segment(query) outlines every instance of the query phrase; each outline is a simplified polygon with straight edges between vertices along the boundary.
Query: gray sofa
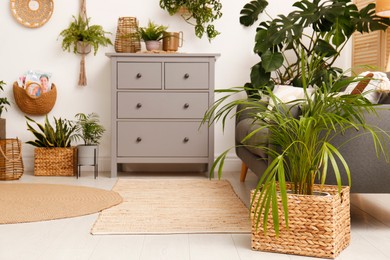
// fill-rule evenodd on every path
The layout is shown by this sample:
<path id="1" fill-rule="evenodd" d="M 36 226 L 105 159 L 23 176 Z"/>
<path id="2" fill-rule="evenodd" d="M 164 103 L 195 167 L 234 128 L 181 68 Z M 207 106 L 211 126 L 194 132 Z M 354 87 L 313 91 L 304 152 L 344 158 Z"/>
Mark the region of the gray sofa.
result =
<path id="1" fill-rule="evenodd" d="M 351 192 L 358 193 L 390 193 L 390 164 L 382 157 L 378 159 L 372 141 L 368 135 L 364 135 L 354 139 L 341 147 L 340 151 L 346 160 L 350 168 L 352 181 L 351 188 Z M 248 168 L 259 177 L 264 172 L 268 165 L 267 155 L 259 149 L 249 149 L 244 146 L 240 146 L 242 139 L 257 127 L 253 123 L 253 119 L 250 111 L 246 111 L 239 114 L 236 118 L 236 154 L 242 161 L 242 167 L 240 180 L 245 181 Z M 382 98 L 381 103 L 377 110 L 378 116 L 371 114 L 367 115 L 366 119 L 369 124 L 378 126 L 385 131 L 390 133 L 390 96 L 388 95 L 384 98 Z M 333 142 L 336 147 L 348 140 L 354 135 L 356 135 L 356 131 L 350 131 Z M 328 174 L 327 179 L 327 184 L 336 184 L 335 179 L 333 174 Z M 342 181 L 345 185 L 349 184 L 344 173 Z M 252 138 L 264 138 L 261 134 Z M 236 110 L 241 111 L 242 107 L 238 106 Z M 256 142 L 257 140 L 249 140 Z M 390 142 L 387 147 L 390 147 Z"/>

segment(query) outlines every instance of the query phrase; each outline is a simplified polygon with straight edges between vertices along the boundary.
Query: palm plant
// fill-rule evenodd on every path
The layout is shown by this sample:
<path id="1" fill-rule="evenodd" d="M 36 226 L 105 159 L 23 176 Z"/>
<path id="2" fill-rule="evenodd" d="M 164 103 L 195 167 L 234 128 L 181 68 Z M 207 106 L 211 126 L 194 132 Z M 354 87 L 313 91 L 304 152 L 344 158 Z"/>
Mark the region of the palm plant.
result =
<path id="1" fill-rule="evenodd" d="M 302 88 L 304 80 L 311 86 L 321 86 L 321 82 L 328 80 L 331 73 L 335 79 L 343 73 L 342 69 L 335 67 L 335 62 L 351 37 L 355 32 L 364 33 L 386 29 L 390 24 L 390 20 L 375 15 L 375 3 L 371 3 L 359 10 L 351 0 L 301 0 L 292 4 L 296 9 L 287 15 L 279 15 L 275 18 L 260 23 L 256 31 L 254 51 L 262 60 L 251 68 L 250 82 L 246 84 L 248 95 L 256 94 L 267 85 L 272 89 L 275 84 L 292 85 Z M 246 4 L 241 11 L 240 23 L 246 26 L 250 26 L 256 22 L 260 14 L 265 10 L 268 4 L 267 0 L 253 0 Z M 310 79 L 303 79 L 301 57 L 302 49 L 309 60 L 314 59 L 319 61 L 316 69 L 309 75 Z"/>
<path id="2" fill-rule="evenodd" d="M 348 185 L 351 185 L 351 174 L 347 163 L 340 152 L 338 147 L 332 146 L 332 141 L 337 135 L 342 135 L 349 130 L 364 130 L 364 134 L 370 134 L 378 155 L 382 154 L 389 161 L 386 144 L 390 142 L 390 134 L 365 122 L 365 113 L 375 113 L 375 105 L 371 104 L 363 95 L 341 95 L 339 91 L 356 80 L 341 74 L 339 79 L 330 75 L 328 80 L 322 82 L 321 86 L 316 86 L 310 97 L 307 91 L 308 82 L 304 80 L 310 77 L 317 66 L 310 65 L 302 51 L 301 68 L 313 68 L 309 70 L 302 70 L 303 87 L 305 94 L 305 98 L 292 101 L 288 103 L 281 103 L 269 87 L 264 90 L 269 98 L 277 105 L 272 108 L 267 108 L 268 102 L 256 99 L 237 99 L 227 102 L 234 95 L 246 91 L 246 87 L 242 87 L 218 91 L 228 94 L 216 101 L 205 114 L 203 122 L 211 124 L 221 119 L 223 127 L 231 114 L 238 105 L 245 105 L 245 109 L 234 113 L 236 117 L 251 110 L 254 122 L 260 126 L 252 131 L 241 141 L 243 145 L 257 133 L 264 129 L 268 130 L 267 142 L 259 143 L 250 148 L 262 149 L 268 156 L 269 161 L 268 167 L 258 181 L 254 198 L 258 192 L 261 199 L 251 201 L 255 206 L 255 212 L 257 227 L 261 222 L 266 232 L 269 212 L 272 212 L 272 217 L 276 234 L 279 232 L 279 221 L 278 196 L 280 196 L 282 203 L 282 213 L 285 217 L 285 223 L 288 228 L 287 187 L 286 182 L 291 183 L 291 192 L 297 194 L 312 194 L 314 183 L 325 184 L 328 172 L 331 168 L 335 175 L 339 191 L 346 184 L 341 183 L 341 174 L 345 172 L 349 181 Z M 210 172 L 211 177 L 218 166 L 218 177 L 221 178 L 224 161 L 230 148 L 217 157 Z M 293 110 L 300 111 L 299 116 L 293 116 Z"/>
<path id="3" fill-rule="evenodd" d="M 52 126 L 48 119 L 47 114 L 43 125 L 39 123 L 27 116 L 25 116 L 28 121 L 27 124 L 27 130 L 31 132 L 35 136 L 36 140 L 25 142 L 28 144 L 32 145 L 36 147 L 45 147 L 49 148 L 60 147 L 70 147 L 73 139 L 74 141 L 74 134 L 77 129 L 77 126 L 72 124 L 72 122 L 68 120 L 54 117 L 54 126 Z M 39 129 L 35 129 L 29 122 L 35 123 L 38 128 Z"/>
<path id="4" fill-rule="evenodd" d="M 100 143 L 100 140 L 103 135 L 104 131 L 105 133 L 105 129 L 99 122 L 99 118 L 98 114 L 94 113 L 89 114 L 87 115 L 83 113 L 78 113 L 77 115 L 76 113 L 77 123 L 77 133 L 75 136 L 77 140 L 79 138 L 83 140 L 85 145 L 96 145 Z"/>

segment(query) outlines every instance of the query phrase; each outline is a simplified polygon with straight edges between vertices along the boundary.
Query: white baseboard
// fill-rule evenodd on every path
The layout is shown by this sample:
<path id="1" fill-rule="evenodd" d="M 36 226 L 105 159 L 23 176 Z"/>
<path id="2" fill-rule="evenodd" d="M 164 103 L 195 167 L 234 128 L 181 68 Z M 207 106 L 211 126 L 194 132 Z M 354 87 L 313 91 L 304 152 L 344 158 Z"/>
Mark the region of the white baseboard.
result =
<path id="1" fill-rule="evenodd" d="M 240 171 L 241 167 L 241 160 L 234 154 L 230 154 L 226 157 L 224 165 L 224 171 Z M 111 157 L 99 157 L 99 171 L 110 171 L 111 169 Z M 23 156 L 23 162 L 25 171 L 32 172 L 34 168 L 34 157 L 27 156 Z M 88 170 L 89 167 L 90 167 L 91 172 L 93 170 L 92 166 L 82 166 L 83 168 L 82 169 Z M 218 155 L 215 155 L 216 159 Z"/>

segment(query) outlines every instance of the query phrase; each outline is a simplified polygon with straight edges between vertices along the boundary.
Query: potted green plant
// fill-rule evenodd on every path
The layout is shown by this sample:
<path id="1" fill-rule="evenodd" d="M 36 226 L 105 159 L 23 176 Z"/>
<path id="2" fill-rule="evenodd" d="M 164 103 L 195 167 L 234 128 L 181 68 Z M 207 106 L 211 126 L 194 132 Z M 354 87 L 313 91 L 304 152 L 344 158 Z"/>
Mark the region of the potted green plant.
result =
<path id="1" fill-rule="evenodd" d="M 0 139 L 5 139 L 6 137 L 6 120 L 5 118 L 1 118 L 3 111 L 7 111 L 7 106 L 10 106 L 10 104 L 7 98 L 8 97 L 3 97 L 1 98 L 0 99 Z M 3 91 L 4 91 L 4 86 L 7 84 L 3 81 L 0 81 L 0 90 Z"/>
<path id="2" fill-rule="evenodd" d="M 246 84 L 248 95 L 257 95 L 258 91 L 267 86 L 271 88 L 276 84 L 289 85 L 301 87 L 303 83 L 301 63 L 301 49 L 305 52 L 308 60 L 317 60 L 317 67 L 306 80 L 308 85 L 314 85 L 321 86 L 321 82 L 329 79 L 331 73 L 336 79 L 344 71 L 333 65 L 346 45 L 353 33 L 368 33 L 373 31 L 384 30 L 390 25 L 390 20 L 375 15 L 375 4 L 371 3 L 359 10 L 353 2 L 348 0 L 328 0 L 324 1 L 318 0 L 302 0 L 294 3 L 295 10 L 287 15 L 279 15 L 275 18 L 260 23 L 256 31 L 254 51 L 262 60 L 251 68 L 250 77 L 251 81 Z M 240 24 L 249 26 L 255 23 L 268 4 L 267 0 L 255 0 L 246 4 L 241 11 Z"/>
<path id="3" fill-rule="evenodd" d="M 76 139 L 83 139 L 84 144 L 78 146 L 78 165 L 93 165 L 93 166 L 97 165 L 98 153 L 98 146 L 103 135 L 106 129 L 100 124 L 99 116 L 95 113 L 91 113 L 87 115 L 83 113 L 79 113 L 74 116 L 78 119 L 76 123 L 77 127 L 77 134 L 75 135 Z"/>
<path id="4" fill-rule="evenodd" d="M 139 27 L 138 29 L 138 33 L 141 39 L 145 42 L 146 48 L 149 51 L 156 50 L 160 49 L 161 41 L 163 38 L 164 33 L 165 33 L 168 28 L 167 26 L 159 25 L 150 20 L 149 19 L 147 26 L 145 27 Z"/>
<path id="5" fill-rule="evenodd" d="M 205 114 L 204 121 L 210 124 L 221 120 L 224 127 L 231 111 L 236 116 L 249 112 L 253 118 L 253 127 L 241 142 L 242 146 L 259 132 L 265 129 L 267 142 L 260 140 L 255 144 L 248 144 L 249 148 L 263 150 L 268 156 L 268 166 L 260 178 L 251 200 L 252 230 L 252 249 L 326 257 L 334 257 L 349 244 L 349 203 L 341 204 L 349 199 L 342 185 L 340 175 L 344 171 L 350 181 L 351 175 L 348 165 L 337 147 L 332 145 L 332 139 L 350 129 L 366 129 L 371 136 L 378 153 L 388 156 L 383 148 L 383 142 L 389 143 L 389 135 L 378 136 L 379 129 L 366 123 L 364 113 L 375 113 L 375 107 L 363 95 L 340 95 L 339 91 L 356 79 L 346 77 L 342 69 L 333 67 L 333 63 L 353 32 L 364 32 L 387 29 L 390 20 L 377 17 L 374 13 L 375 4 L 370 4 L 359 11 L 354 4 L 347 0 L 310 1 L 304 0 L 293 4 L 298 9 L 286 16 L 282 15 L 260 24 L 256 32 L 254 51 L 261 57 L 261 61 L 251 68 L 251 81 L 242 87 L 216 91 L 227 94 L 216 101 Z M 294 208 L 289 204 L 297 198 L 299 204 L 313 192 L 324 187 L 329 169 L 332 169 L 338 183 L 330 201 L 337 201 L 341 212 L 345 213 L 342 218 L 344 222 L 330 225 L 337 228 L 326 235 L 320 234 L 312 235 L 311 246 L 295 232 L 294 227 L 306 228 L 308 236 L 313 228 L 295 223 L 295 217 L 290 215 L 289 209 Z M 275 84 L 286 84 L 302 87 L 305 93 L 304 98 L 291 101 L 287 104 L 280 103 L 278 97 L 271 92 Z M 245 5 L 242 11 L 241 23 L 253 23 L 268 4 L 266 0 L 256 0 Z M 314 205 L 305 204 L 306 208 L 297 210 L 302 214 L 297 217 L 312 216 L 306 223 L 315 222 L 315 216 L 322 216 L 325 212 L 315 212 Z M 220 177 L 228 151 L 224 151 L 215 161 L 210 173 L 211 176 L 217 168 Z M 314 237 L 328 237 L 334 244 L 328 247 L 333 251 L 317 253 L 325 241 L 317 241 Z M 231 96 L 243 91 L 247 93 L 248 99 L 237 99 Z M 291 250 L 294 246 L 298 249 L 305 247 L 310 248 L 311 252 Z M 287 240 L 299 243 L 287 249 L 282 244 L 291 246 Z M 267 107 L 268 99 L 273 101 L 273 109 Z M 241 105 L 245 105 L 245 109 L 234 112 Z M 322 226 L 317 226 L 318 230 L 329 229 Z M 287 59 L 288 54 L 293 54 L 292 60 Z M 273 230 L 266 229 L 269 225 L 273 225 Z M 319 182 L 321 186 L 315 186 L 315 181 Z M 321 204 L 320 208 L 329 207 Z M 273 245 L 271 249 L 265 245 Z M 331 237 L 337 237 L 337 242 Z M 333 215 L 329 219 L 336 219 Z"/>
<path id="6" fill-rule="evenodd" d="M 62 50 L 75 53 L 82 53 L 86 54 L 90 52 L 92 47 L 94 50 L 94 54 L 95 56 L 100 46 L 105 46 L 112 45 L 111 39 L 105 36 L 110 33 L 105 31 L 101 25 L 91 25 L 89 24 L 91 17 L 84 20 L 79 15 L 77 19 L 74 15 L 72 21 L 67 28 L 61 31 L 60 36 L 63 37 L 62 44 Z"/>
<path id="7" fill-rule="evenodd" d="M 53 117 L 55 121 L 53 125 L 49 122 L 47 114 L 43 125 L 42 125 L 26 115 L 27 123 L 27 130 L 31 132 L 34 135 L 35 139 L 27 142 L 26 143 L 36 147 L 34 150 L 34 175 L 40 175 L 75 176 L 77 169 L 76 165 L 77 157 L 76 148 L 70 145 L 73 139 L 74 141 L 77 126 L 67 119 L 57 118 Z M 34 123 L 37 128 L 35 128 L 29 123 Z"/>
<path id="8" fill-rule="evenodd" d="M 65 51 L 81 54 L 80 71 L 79 80 L 78 84 L 81 86 L 86 86 L 87 82 L 85 64 L 85 56 L 90 52 L 93 47 L 95 56 L 100 46 L 105 46 L 112 45 L 111 40 L 105 35 L 110 33 L 105 31 L 101 25 L 89 25 L 90 18 L 83 19 L 79 14 L 78 19 L 73 15 L 73 20 L 68 27 L 68 28 L 61 31 L 60 36 L 63 37 L 62 44 L 62 49 Z"/>
<path id="9" fill-rule="evenodd" d="M 195 1 L 191 0 L 160 0 L 160 7 L 165 10 L 171 15 L 174 15 L 184 9 L 184 10 L 181 14 L 182 18 L 188 23 L 194 26 L 195 34 L 198 38 L 202 38 L 205 33 L 210 41 L 220 34 L 215 28 L 213 24 L 214 21 L 222 17 L 222 3 L 218 0 L 199 0 Z"/>

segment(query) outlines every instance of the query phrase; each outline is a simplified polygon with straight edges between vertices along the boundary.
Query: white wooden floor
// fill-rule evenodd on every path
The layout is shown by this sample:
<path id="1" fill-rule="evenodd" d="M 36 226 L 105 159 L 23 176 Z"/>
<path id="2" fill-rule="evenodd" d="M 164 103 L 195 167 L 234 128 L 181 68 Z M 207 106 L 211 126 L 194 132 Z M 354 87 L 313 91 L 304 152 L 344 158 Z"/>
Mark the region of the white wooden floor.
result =
<path id="1" fill-rule="evenodd" d="M 146 260 L 155 260 L 159 259 L 176 260 L 240 260 L 263 259 L 272 260 L 276 259 L 287 260 L 301 259 L 306 260 L 313 258 L 254 251 L 250 250 L 250 234 L 214 234 L 154 235 L 112 235 L 92 236 L 89 232 L 98 214 L 94 214 L 86 216 L 52 221 L 6 225 L 0 225 L 0 260 L 36 260 L 53 260 L 64 259 L 69 260 L 78 259 L 103 260 L 108 259 L 113 260 L 122 259 L 131 260 L 135 259 Z M 350 246 L 339 255 L 338 259 L 347 260 L 380 260 L 390 259 L 390 194 L 374 195 L 361 195 L 354 194 L 351 199 L 352 231 L 352 241 Z M 110 190 L 117 180 L 108 177 L 108 173 L 100 173 L 97 180 L 93 179 L 93 172 L 83 172 L 80 180 L 73 177 L 37 177 L 27 173 L 21 178 L 20 182 L 43 183 L 55 183 L 91 186 Z M 239 183 L 239 173 L 225 173 L 224 178 L 229 179 L 238 194 L 245 203 L 249 203 L 249 190 L 254 187 L 256 180 L 253 174 L 249 174 L 245 183 Z M 148 174 L 139 175 L 120 175 L 121 178 L 152 178 L 181 177 L 185 178 L 190 175 L 166 174 Z M 205 176 L 194 175 L 201 178 Z"/>

